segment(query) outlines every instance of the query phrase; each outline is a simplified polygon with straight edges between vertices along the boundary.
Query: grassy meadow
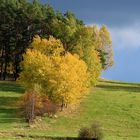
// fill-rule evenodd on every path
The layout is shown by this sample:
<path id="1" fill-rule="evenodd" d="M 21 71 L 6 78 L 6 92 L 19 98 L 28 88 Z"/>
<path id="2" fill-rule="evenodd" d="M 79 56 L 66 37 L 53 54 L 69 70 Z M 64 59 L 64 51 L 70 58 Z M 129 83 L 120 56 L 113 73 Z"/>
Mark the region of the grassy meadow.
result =
<path id="1" fill-rule="evenodd" d="M 13 82 L 0 82 L 0 140 L 11 140 L 20 139 L 24 140 L 31 139 L 41 139 L 46 136 L 55 137 L 77 137 L 79 129 L 84 126 L 88 126 L 94 121 L 98 121 L 101 125 L 103 130 L 104 138 L 106 140 L 140 140 L 140 84 L 130 83 L 125 83 L 117 81 L 100 81 L 96 88 L 93 88 L 90 93 L 74 111 L 69 110 L 69 111 L 57 114 L 58 118 L 49 118 L 45 117 L 41 120 L 37 121 L 32 128 L 28 127 L 23 118 L 19 118 L 18 109 L 17 107 L 20 96 L 24 93 L 24 89 L 15 83 Z"/>

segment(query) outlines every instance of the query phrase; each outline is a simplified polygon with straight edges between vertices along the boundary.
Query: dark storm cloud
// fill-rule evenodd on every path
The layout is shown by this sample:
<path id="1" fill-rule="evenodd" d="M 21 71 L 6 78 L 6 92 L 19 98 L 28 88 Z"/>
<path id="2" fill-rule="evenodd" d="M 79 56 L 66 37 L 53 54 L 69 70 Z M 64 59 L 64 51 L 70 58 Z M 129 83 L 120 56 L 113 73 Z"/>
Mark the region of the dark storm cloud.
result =
<path id="1" fill-rule="evenodd" d="M 81 19 L 87 24 L 97 23 L 100 24 L 105 24 L 109 26 L 113 26 L 116 25 L 120 26 L 121 25 L 132 24 L 130 23 L 138 22 L 140 19 L 140 0 L 41 0 L 42 3 L 47 3 L 51 4 L 54 8 L 63 12 L 69 10 L 75 13 L 77 17 Z"/>

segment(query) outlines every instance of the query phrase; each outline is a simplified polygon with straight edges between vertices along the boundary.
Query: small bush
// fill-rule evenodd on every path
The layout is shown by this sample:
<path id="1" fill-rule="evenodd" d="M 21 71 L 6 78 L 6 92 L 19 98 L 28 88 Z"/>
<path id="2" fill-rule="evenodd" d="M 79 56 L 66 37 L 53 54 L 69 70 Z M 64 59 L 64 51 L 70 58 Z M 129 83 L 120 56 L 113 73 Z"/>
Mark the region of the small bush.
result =
<path id="1" fill-rule="evenodd" d="M 46 113 L 49 117 L 52 116 L 57 112 L 58 108 L 58 106 L 52 102 L 47 98 L 43 97 L 42 100 L 42 106 L 39 111 L 37 115 L 40 116 L 44 116 Z"/>
<path id="2" fill-rule="evenodd" d="M 91 128 L 90 128 L 92 131 L 92 137 L 96 139 L 94 140 L 102 140 L 103 136 L 101 128 L 101 126 L 98 122 L 94 122 L 91 126 Z"/>
<path id="3" fill-rule="evenodd" d="M 46 114 L 49 116 L 53 116 L 57 111 L 58 108 L 57 105 L 56 105 L 46 98 L 46 97 L 38 95 L 36 92 L 32 91 L 28 92 L 26 92 L 22 97 L 20 104 L 20 108 L 22 116 L 24 116 L 27 122 L 29 123 L 33 123 L 33 122 L 37 115 L 38 116 L 44 116 Z"/>
<path id="4" fill-rule="evenodd" d="M 42 105 L 41 98 L 40 96 L 35 93 L 37 92 L 31 91 L 30 92 L 26 92 L 22 97 L 20 105 L 21 112 L 22 114 L 25 118 L 28 123 L 32 123 L 34 120 L 36 116 L 36 112 L 39 112 L 40 108 L 41 110 Z"/>
<path id="5" fill-rule="evenodd" d="M 90 129 L 86 127 L 84 127 L 80 129 L 79 134 L 80 139 L 81 138 L 86 138 L 84 139 L 88 138 L 87 139 L 92 137 L 92 135 Z"/>
<path id="6" fill-rule="evenodd" d="M 82 139 L 97 140 L 102 140 L 103 136 L 101 129 L 101 127 L 99 123 L 98 122 L 94 122 L 91 126 L 90 128 L 84 127 L 80 129 L 79 134 L 79 138 Z"/>

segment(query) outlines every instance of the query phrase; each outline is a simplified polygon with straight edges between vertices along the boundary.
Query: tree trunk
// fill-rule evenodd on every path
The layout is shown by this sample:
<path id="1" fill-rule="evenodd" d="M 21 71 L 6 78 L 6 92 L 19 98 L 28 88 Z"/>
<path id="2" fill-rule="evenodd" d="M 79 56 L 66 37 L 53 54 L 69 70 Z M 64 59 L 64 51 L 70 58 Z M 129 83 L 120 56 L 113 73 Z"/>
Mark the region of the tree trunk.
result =
<path id="1" fill-rule="evenodd" d="M 17 78 L 17 64 L 15 64 L 14 69 L 14 79 L 16 82 Z"/>
<path id="2" fill-rule="evenodd" d="M 61 107 L 61 111 L 65 110 L 64 109 L 64 104 L 65 106 L 64 101 L 64 99 L 62 99 Z"/>
<path id="3" fill-rule="evenodd" d="M 31 112 L 31 121 L 32 123 L 35 118 L 35 96 L 33 92 L 32 99 Z"/>
<path id="4" fill-rule="evenodd" d="M 3 62 L 1 62 L 1 68 L 0 79 L 2 79 L 3 73 Z"/>
<path id="5" fill-rule="evenodd" d="M 5 80 L 7 75 L 7 62 L 5 62 L 5 65 L 3 75 L 3 80 Z"/>
<path id="6" fill-rule="evenodd" d="M 4 50 L 4 46 L 1 51 L 2 51 L 1 54 L 1 68 L 0 79 L 2 79 L 3 75 L 3 67 L 4 61 L 3 63 Z"/>

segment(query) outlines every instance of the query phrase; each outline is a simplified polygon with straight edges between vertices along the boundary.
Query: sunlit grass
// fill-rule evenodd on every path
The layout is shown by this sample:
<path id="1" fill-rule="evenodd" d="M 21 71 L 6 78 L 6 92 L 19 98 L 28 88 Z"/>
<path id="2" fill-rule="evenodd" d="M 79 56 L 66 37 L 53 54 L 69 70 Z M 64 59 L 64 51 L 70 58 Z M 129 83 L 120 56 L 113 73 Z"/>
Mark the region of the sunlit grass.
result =
<path id="1" fill-rule="evenodd" d="M 58 118 L 54 119 L 44 117 L 42 121 L 35 124 L 34 128 L 29 128 L 22 118 L 19 118 L 17 111 L 17 102 L 24 91 L 24 89 L 14 83 L 0 82 L 0 137 L 7 139 L 18 136 L 20 134 L 27 136 L 46 136 L 59 137 L 57 136 L 64 137 L 77 137 L 78 132 L 80 128 L 84 126 L 88 126 L 94 121 L 98 121 L 102 126 L 103 132 L 106 140 L 139 140 L 140 138 L 140 84 L 128 83 L 122 83 L 118 81 L 100 81 L 97 87 L 92 89 L 90 93 L 77 109 L 76 111 L 67 113 L 66 115 L 58 114 Z"/>

